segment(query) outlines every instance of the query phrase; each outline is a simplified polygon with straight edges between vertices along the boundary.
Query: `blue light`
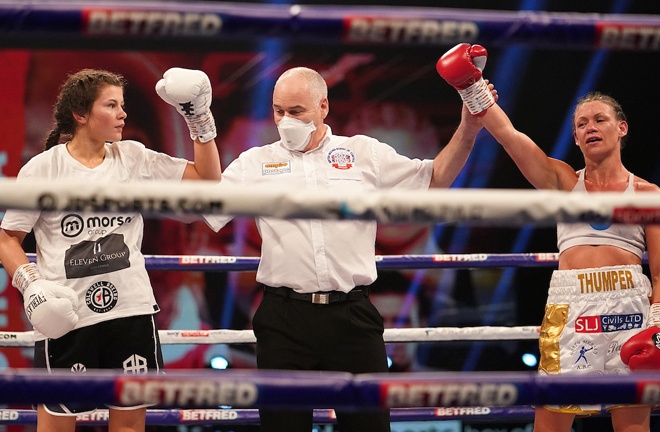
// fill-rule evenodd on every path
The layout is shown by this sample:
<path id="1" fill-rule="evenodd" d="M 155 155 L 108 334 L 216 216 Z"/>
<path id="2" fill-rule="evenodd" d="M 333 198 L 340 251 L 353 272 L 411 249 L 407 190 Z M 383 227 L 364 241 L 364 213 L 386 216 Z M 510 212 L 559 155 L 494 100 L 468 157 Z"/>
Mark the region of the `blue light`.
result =
<path id="1" fill-rule="evenodd" d="M 538 360 L 536 356 L 536 355 L 530 353 L 526 353 L 522 355 L 522 361 L 526 366 L 530 367 L 534 367 L 538 364 Z"/>
<path id="2" fill-rule="evenodd" d="M 387 359 L 388 369 L 392 367 L 393 363 L 392 359 L 388 356 Z"/>
<path id="3" fill-rule="evenodd" d="M 212 369 L 220 370 L 224 370 L 228 368 L 229 364 L 228 360 L 225 358 L 221 356 L 215 356 L 217 357 L 213 357 L 210 361 L 210 365 Z"/>

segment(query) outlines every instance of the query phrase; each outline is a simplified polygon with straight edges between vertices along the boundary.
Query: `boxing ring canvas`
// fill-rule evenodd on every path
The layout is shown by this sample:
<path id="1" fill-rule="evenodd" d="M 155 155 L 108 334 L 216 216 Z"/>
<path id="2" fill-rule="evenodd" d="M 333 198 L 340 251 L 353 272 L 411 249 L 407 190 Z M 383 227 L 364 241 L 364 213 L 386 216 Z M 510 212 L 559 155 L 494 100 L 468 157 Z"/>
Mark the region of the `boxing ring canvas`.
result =
<path id="1" fill-rule="evenodd" d="M 452 8 L 380 7 L 357 7 L 346 5 L 287 5 L 210 2 L 171 2 L 107 3 L 103 8 L 62 1 L 25 6 L 16 1 L 0 1 L 0 130 L 0 176 L 12 178 L 28 158 L 41 151 L 50 123 L 51 107 L 59 86 L 68 72 L 85 67 L 104 68 L 123 74 L 127 78 L 125 139 L 135 139 L 156 150 L 190 159 L 186 125 L 157 96 L 152 87 L 165 69 L 176 66 L 205 70 L 214 89 L 212 109 L 219 129 L 218 143 L 224 167 L 247 148 L 278 140 L 270 100 L 274 80 L 285 68 L 302 65 L 319 70 L 329 84 L 330 113 L 327 121 L 336 135 L 372 135 L 410 157 L 433 158 L 451 136 L 460 119 L 461 101 L 433 69 L 438 57 L 457 42 L 483 43 L 488 47 L 490 76 L 507 97 L 499 101 L 520 129 L 530 134 L 549 153 L 579 164 L 566 123 L 577 94 L 594 89 L 613 94 L 627 111 L 632 126 L 623 159 L 633 173 L 655 183 L 660 182 L 655 139 L 657 112 L 650 89 L 634 65 L 642 62 L 652 71 L 659 65 L 660 21 L 641 6 L 613 1 L 596 10 L 580 12 L 531 10 L 520 14 L 517 1 L 511 10 L 484 10 L 481 3 Z M 416 223 L 385 222 L 380 225 L 376 244 L 380 260 L 374 300 L 390 329 L 455 329 L 426 342 L 391 331 L 388 347 L 393 371 L 534 371 L 519 360 L 523 353 L 537 351 L 535 327 L 540 324 L 550 274 L 556 264 L 555 229 L 549 224 L 500 223 L 496 226 L 465 224 L 458 213 L 455 221 Z M 157 316 L 163 337 L 166 369 L 208 369 L 211 358 L 224 356 L 232 369 L 251 369 L 256 367 L 249 324 L 261 293 L 253 277 L 261 240 L 250 217 L 238 218 L 216 235 L 202 222 L 187 223 L 156 216 L 146 222 L 143 251 L 150 256 L 150 275 L 161 311 Z M 530 189 L 512 162 L 486 132 L 481 134 L 455 188 Z M 0 271 L 0 334 L 8 345 L 0 349 L 0 368 L 28 368 L 33 354 L 20 299 L 4 271 Z M 471 337 L 468 328 L 499 328 L 504 336 L 489 340 Z M 218 415 L 193 411 L 190 418 Z M 87 229 L 103 230 L 103 221 Z"/>

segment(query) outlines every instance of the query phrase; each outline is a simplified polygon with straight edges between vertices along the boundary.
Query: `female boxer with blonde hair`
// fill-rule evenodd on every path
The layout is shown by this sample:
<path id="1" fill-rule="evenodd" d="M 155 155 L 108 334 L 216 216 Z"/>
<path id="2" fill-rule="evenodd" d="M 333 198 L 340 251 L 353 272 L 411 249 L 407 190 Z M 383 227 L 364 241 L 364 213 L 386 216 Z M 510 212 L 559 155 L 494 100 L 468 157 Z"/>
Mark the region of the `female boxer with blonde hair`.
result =
<path id="1" fill-rule="evenodd" d="M 542 374 L 617 374 L 630 372 L 619 353 L 624 343 L 648 325 L 657 325 L 660 321 L 660 289 L 654 289 L 642 270 L 642 257 L 645 250 L 649 252 L 649 262 L 654 288 L 660 284 L 660 225 L 567 224 L 559 223 L 557 229 L 559 260 L 558 270 L 553 272 L 539 340 L 541 357 L 539 367 Z M 564 162 L 547 156 L 527 135 L 515 129 L 507 115 L 485 89 L 487 85 L 481 75 L 486 54 L 484 47 L 464 43 L 456 46 L 440 58 L 436 69 L 446 81 L 457 89 L 473 115 L 479 115 L 485 127 L 509 154 L 527 180 L 538 189 L 547 189 L 586 194 L 601 192 L 639 193 L 660 191 L 657 186 L 630 173 L 622 163 L 621 150 L 628 131 L 628 123 L 619 103 L 611 97 L 598 92 L 590 93 L 578 101 L 573 114 L 573 138 L 584 156 L 585 167 L 577 171 Z M 602 406 L 568 406 L 536 407 L 534 431 L 570 431 L 575 415 L 599 413 Z M 650 408 L 646 406 L 608 406 L 615 432 L 648 431 L 650 427 Z"/>

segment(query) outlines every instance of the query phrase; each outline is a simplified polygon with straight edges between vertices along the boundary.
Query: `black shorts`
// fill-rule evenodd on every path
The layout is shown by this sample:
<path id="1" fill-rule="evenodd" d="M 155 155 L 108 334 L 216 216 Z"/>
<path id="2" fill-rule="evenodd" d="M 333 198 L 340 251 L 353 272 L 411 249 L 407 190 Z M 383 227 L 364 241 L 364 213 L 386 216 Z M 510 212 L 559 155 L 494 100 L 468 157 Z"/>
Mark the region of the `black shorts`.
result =
<path id="1" fill-rule="evenodd" d="M 114 370 L 130 374 L 138 374 L 161 371 L 163 363 L 158 331 L 153 315 L 142 315 L 111 320 L 74 330 L 59 339 L 49 339 L 35 342 L 34 368 L 52 371 L 69 371 L 73 373 L 81 373 L 95 369 Z M 46 404 L 46 408 L 51 414 L 60 415 L 78 414 L 99 408 L 99 404 L 81 403 L 69 404 Z M 130 409 L 135 407 L 121 407 Z"/>

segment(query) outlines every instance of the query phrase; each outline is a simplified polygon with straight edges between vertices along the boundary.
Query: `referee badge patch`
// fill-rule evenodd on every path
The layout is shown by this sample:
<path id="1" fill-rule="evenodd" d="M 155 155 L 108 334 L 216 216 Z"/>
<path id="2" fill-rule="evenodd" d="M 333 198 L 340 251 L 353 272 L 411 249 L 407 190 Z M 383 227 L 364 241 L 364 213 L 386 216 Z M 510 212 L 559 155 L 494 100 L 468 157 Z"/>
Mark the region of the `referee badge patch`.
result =
<path id="1" fill-rule="evenodd" d="M 331 166 L 337 169 L 346 170 L 351 169 L 355 162 L 355 156 L 353 152 L 345 148 L 333 148 L 328 154 L 327 159 Z"/>
<path id="2" fill-rule="evenodd" d="M 287 173 L 291 173 L 291 168 L 290 161 L 282 161 L 280 162 L 267 162 L 262 164 L 262 175 L 275 175 Z"/>

